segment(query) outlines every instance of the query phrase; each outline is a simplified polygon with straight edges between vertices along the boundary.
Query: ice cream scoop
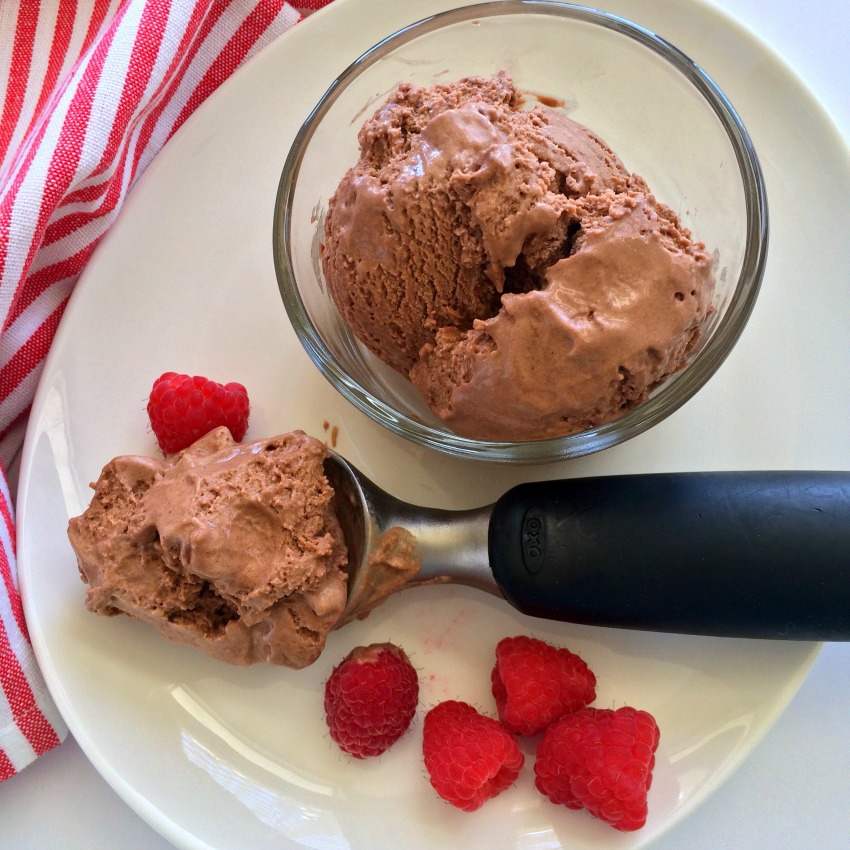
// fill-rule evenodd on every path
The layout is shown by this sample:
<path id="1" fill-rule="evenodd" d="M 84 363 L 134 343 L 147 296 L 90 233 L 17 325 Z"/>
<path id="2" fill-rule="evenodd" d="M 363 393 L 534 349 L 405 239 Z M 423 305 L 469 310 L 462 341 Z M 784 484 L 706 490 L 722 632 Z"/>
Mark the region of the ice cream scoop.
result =
<path id="1" fill-rule="evenodd" d="M 497 594 L 528 615 L 579 623 L 701 635 L 810 640 L 849 640 L 850 631 L 850 472 L 764 471 L 642 474 L 525 483 L 511 489 L 494 504 L 466 511 L 449 511 L 410 505 L 386 493 L 338 454 L 331 453 L 324 470 L 335 491 L 336 507 L 349 551 L 349 594 L 343 622 L 357 616 L 397 589 L 439 581 L 453 581 Z"/>
<path id="2" fill-rule="evenodd" d="M 346 551 L 344 537 L 331 505 L 334 495 L 322 471 L 327 449 L 321 441 L 300 431 L 237 444 L 226 426 L 219 426 L 186 449 L 162 459 L 131 455 L 118 456 L 102 467 L 89 508 L 69 521 L 68 532 L 82 580 L 87 584 L 86 605 L 93 613 L 106 616 L 126 615 L 156 628 L 165 638 L 188 645 L 224 662 L 242 665 L 264 662 L 298 668 L 312 664 L 324 648 L 326 637 L 344 612 L 347 600 Z"/>
<path id="3" fill-rule="evenodd" d="M 432 412 L 457 434 L 477 440 L 510 441 L 542 440 L 580 432 L 613 421 L 647 400 L 656 388 L 689 363 L 707 317 L 713 312 L 714 257 L 682 221 L 593 131 L 553 108 L 529 104 L 506 71 L 490 77 L 472 76 L 427 87 L 402 82 L 359 131 L 360 156 L 328 201 L 320 256 L 327 289 L 343 319 L 363 346 L 410 381 Z"/>

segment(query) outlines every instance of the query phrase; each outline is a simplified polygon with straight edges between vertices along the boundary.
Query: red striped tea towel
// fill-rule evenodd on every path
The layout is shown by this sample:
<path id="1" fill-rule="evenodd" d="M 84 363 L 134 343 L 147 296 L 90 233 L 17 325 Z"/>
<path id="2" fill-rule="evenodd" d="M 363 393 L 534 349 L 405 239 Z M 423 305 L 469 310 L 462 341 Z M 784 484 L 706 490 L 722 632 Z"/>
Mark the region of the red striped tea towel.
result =
<path id="1" fill-rule="evenodd" d="M 115 218 L 128 191 L 151 160 L 195 108 L 244 61 L 307 14 L 328 4 L 331 0 L 302 0 L 291 5 L 280 0 L 1 0 L 0 5 L 0 353 L 0 781 L 11 776 L 65 738 L 66 729 L 46 689 L 30 645 L 16 578 L 14 514 L 7 473 L 19 453 L 34 393 L 53 336 L 71 292 L 90 255 Z"/>

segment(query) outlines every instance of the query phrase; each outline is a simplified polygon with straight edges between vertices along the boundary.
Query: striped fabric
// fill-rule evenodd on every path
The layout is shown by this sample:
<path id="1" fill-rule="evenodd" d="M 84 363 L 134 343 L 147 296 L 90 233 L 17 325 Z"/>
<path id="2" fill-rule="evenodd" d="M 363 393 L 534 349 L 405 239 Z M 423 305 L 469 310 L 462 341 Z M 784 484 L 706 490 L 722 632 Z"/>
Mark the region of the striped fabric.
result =
<path id="1" fill-rule="evenodd" d="M 126 195 L 146 166 L 195 108 L 243 62 L 306 15 L 328 4 L 331 0 L 304 0 L 293 5 L 275 0 L 0 0 L 0 353 L 0 781 L 9 777 L 63 740 L 67 730 L 50 699 L 32 653 L 16 579 L 14 510 L 5 472 L 16 463 L 36 387 L 46 355 L 72 289 L 96 245 L 116 217 Z"/>

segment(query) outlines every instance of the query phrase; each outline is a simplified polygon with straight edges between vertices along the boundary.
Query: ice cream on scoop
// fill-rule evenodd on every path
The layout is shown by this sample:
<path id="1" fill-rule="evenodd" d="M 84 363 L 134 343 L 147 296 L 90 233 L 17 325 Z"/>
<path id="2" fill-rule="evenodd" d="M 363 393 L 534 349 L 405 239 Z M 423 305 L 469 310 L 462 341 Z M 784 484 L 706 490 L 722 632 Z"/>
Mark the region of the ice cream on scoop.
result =
<path id="1" fill-rule="evenodd" d="M 323 649 L 327 635 L 340 619 L 347 601 L 346 544 L 333 504 L 333 491 L 323 471 L 327 446 L 302 432 L 237 445 L 225 427 L 214 430 L 187 449 L 163 461 L 137 456 L 117 457 L 103 468 L 88 510 L 69 522 L 69 537 L 75 551 L 81 576 L 90 585 L 85 602 L 91 611 L 107 615 L 123 613 L 153 625 L 167 638 L 191 645 L 216 658 L 238 665 L 264 661 L 300 669 L 314 661 Z"/>
<path id="2" fill-rule="evenodd" d="M 410 379 L 432 410 L 456 433 L 484 440 L 533 440 L 569 434 L 610 421 L 646 399 L 657 385 L 684 365 L 710 307 L 713 282 L 711 258 L 669 208 L 657 201 L 641 177 L 631 174 L 601 139 L 557 110 L 541 105 L 527 110 L 513 81 L 503 72 L 491 78 L 473 77 L 428 88 L 402 83 L 359 131 L 360 159 L 346 174 L 328 205 L 322 263 L 330 294 L 355 335 L 377 356 Z"/>

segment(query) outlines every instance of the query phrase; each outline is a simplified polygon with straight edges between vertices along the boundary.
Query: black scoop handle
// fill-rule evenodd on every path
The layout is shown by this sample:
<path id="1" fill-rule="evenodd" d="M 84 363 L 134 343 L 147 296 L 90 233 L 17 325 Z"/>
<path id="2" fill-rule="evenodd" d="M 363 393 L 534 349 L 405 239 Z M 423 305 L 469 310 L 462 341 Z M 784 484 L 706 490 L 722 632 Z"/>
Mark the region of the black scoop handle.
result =
<path id="1" fill-rule="evenodd" d="M 626 475 L 522 484 L 509 491 L 494 506 L 489 529 L 490 566 L 505 597 L 515 608 L 534 616 L 585 624 L 703 635 L 808 640 L 850 640 L 850 472 L 781 471 Z"/>

